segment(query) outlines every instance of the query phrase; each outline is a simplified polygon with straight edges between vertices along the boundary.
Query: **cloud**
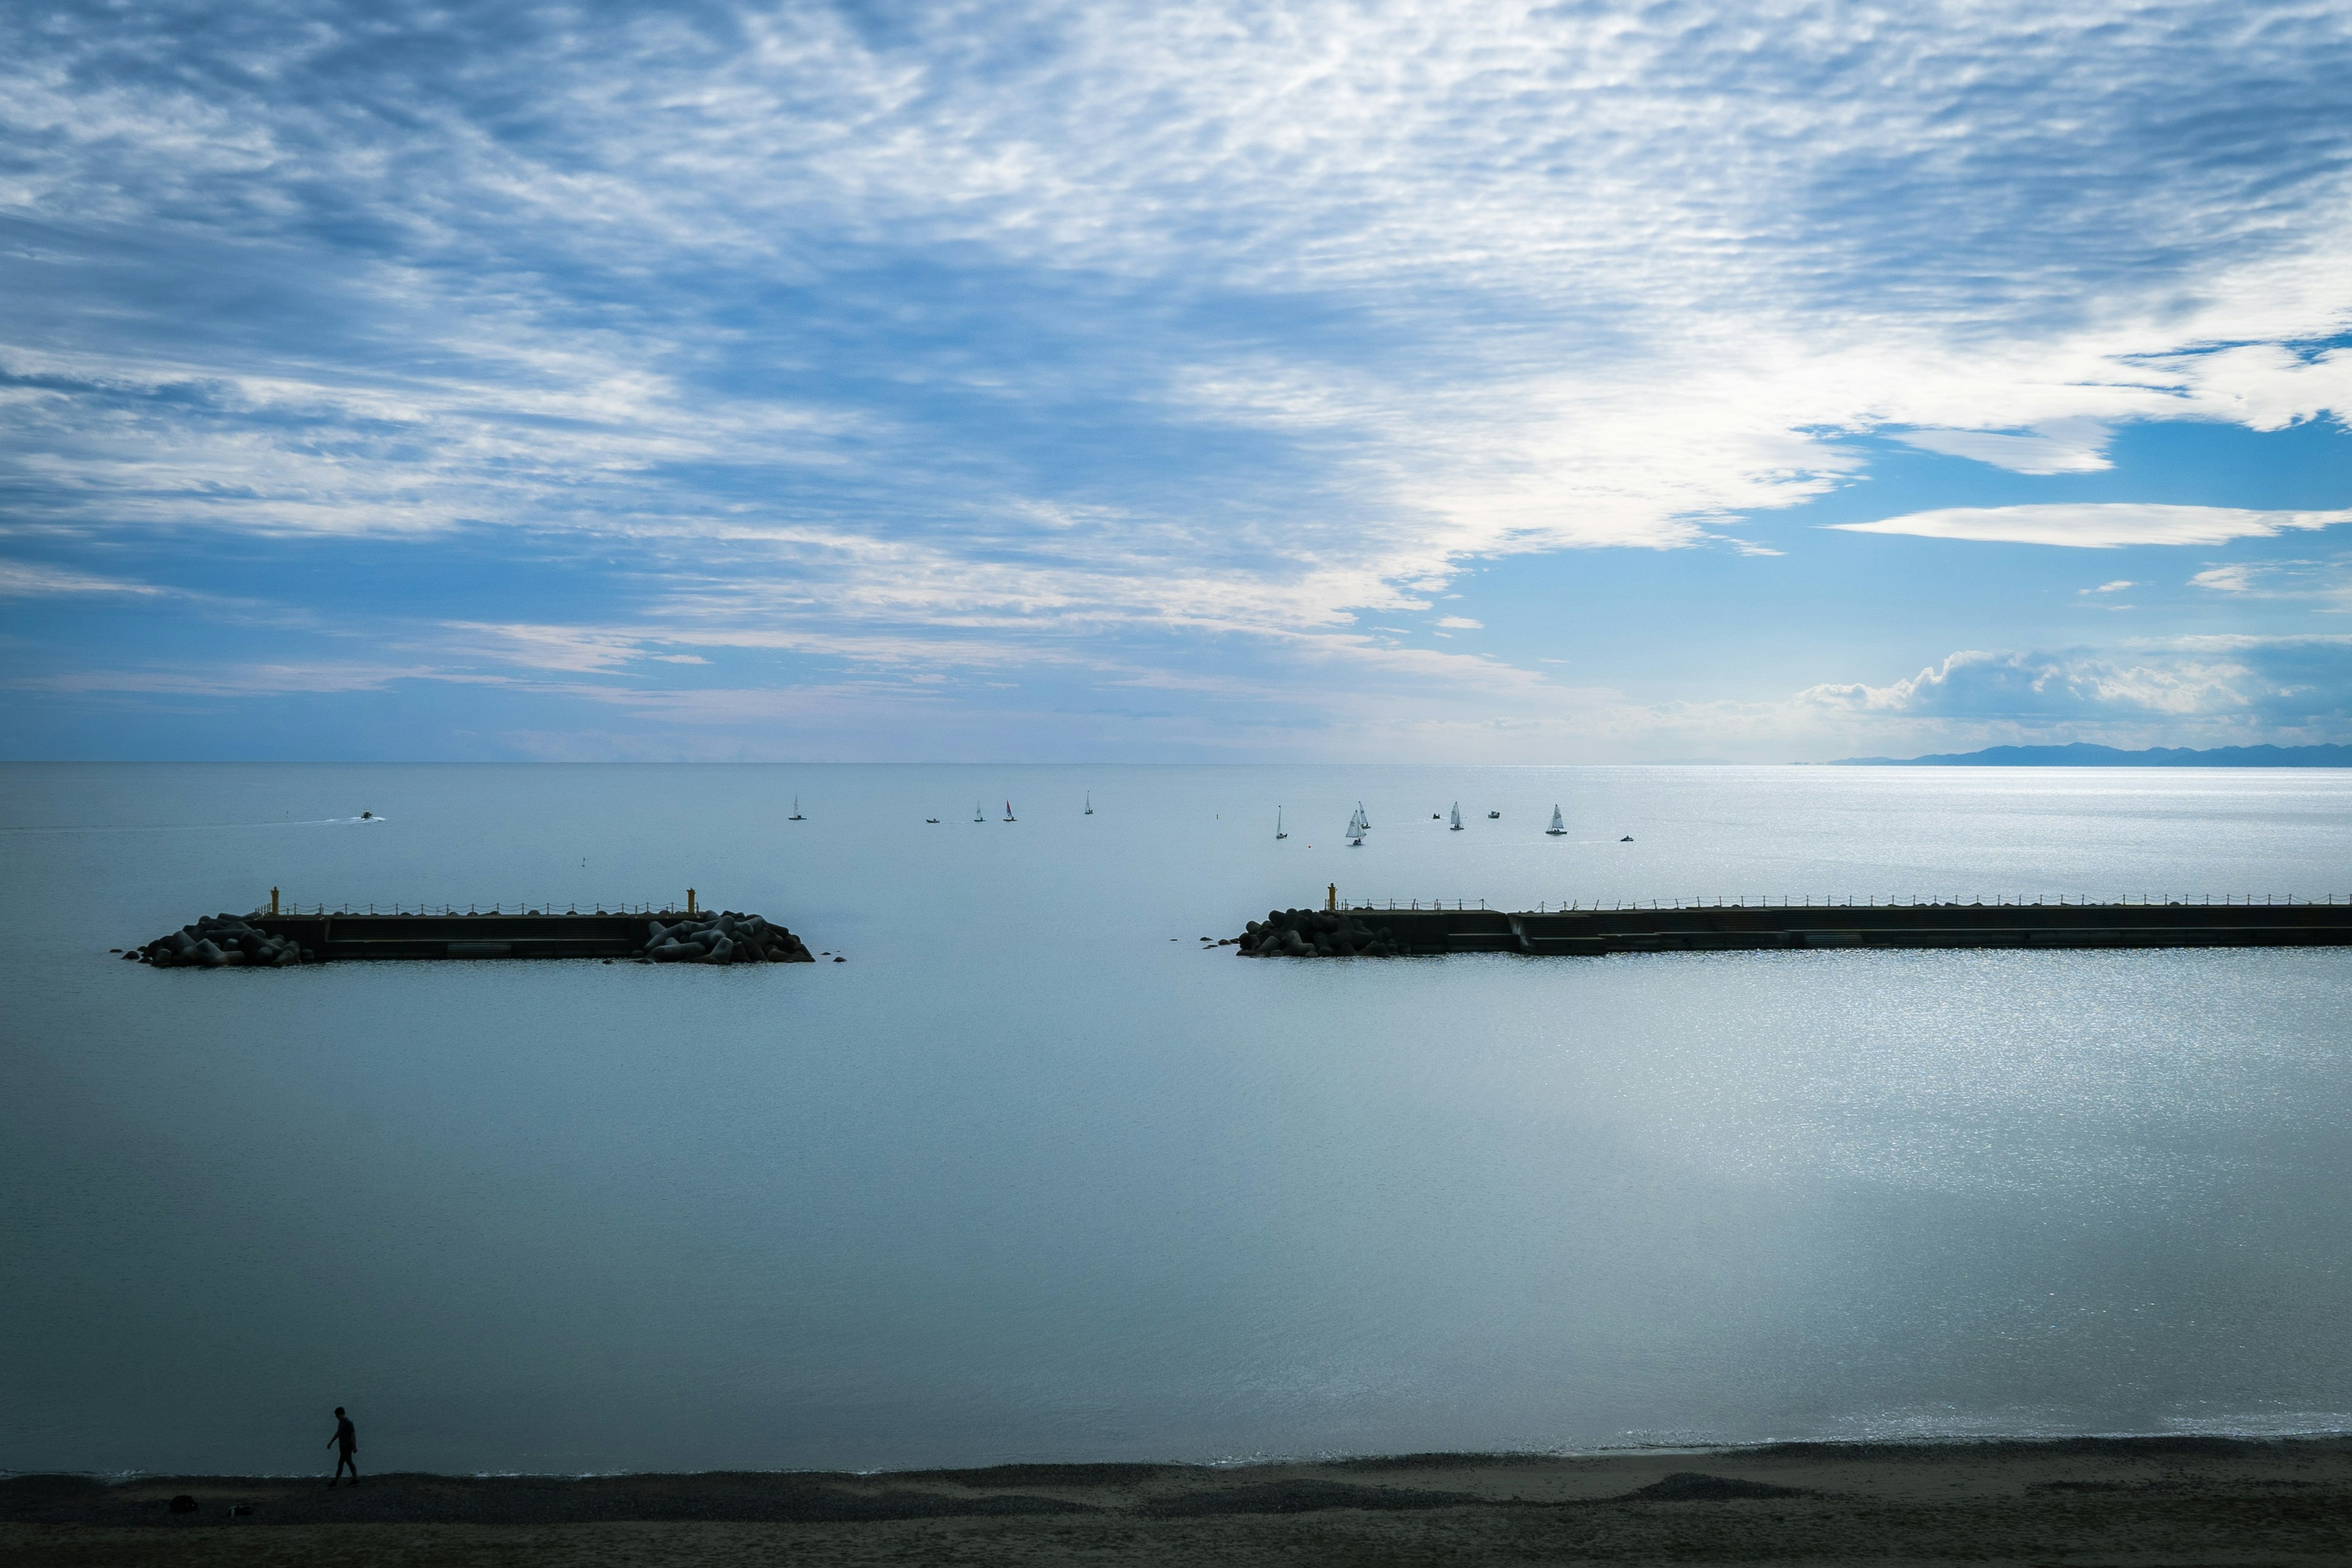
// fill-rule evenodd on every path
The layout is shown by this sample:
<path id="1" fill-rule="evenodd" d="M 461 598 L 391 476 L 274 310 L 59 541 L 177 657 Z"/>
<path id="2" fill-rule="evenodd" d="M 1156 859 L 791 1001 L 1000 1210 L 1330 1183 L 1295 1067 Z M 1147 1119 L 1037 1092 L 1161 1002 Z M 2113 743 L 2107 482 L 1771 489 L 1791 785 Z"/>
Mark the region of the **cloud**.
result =
<path id="1" fill-rule="evenodd" d="M 142 668 L 89 668 L 61 675 L 25 678 L 8 683 L 18 689 L 55 695 L 97 694 L 167 697 L 243 698 L 383 690 L 400 681 L 425 679 L 454 679 L 427 666 L 398 667 L 350 662 L 299 664 L 224 662 L 194 669 Z"/>
<path id="2" fill-rule="evenodd" d="M 1475 619 L 1460 616 L 1445 616 L 1438 619 L 1435 625 L 1451 629 L 1483 629 L 1483 623 Z"/>
<path id="3" fill-rule="evenodd" d="M 2294 560 L 2262 563 L 2224 563 L 2198 572 L 2188 580 L 2191 586 L 2245 599 L 2326 601 L 2352 604 L 2352 556 L 2339 556 L 2326 561 Z"/>
<path id="4" fill-rule="evenodd" d="M 2191 585 L 2217 592 L 2235 594 L 2251 594 L 2256 592 L 2259 580 L 2277 568 L 2256 563 L 2224 563 L 2197 573 L 2189 580 Z"/>
<path id="5" fill-rule="evenodd" d="M 1877 686 L 1862 683 L 1823 684 L 1797 694 L 1796 704 L 1829 715 L 1863 720 L 1926 740 L 1948 739 L 1984 743 L 2023 738 L 2117 738 L 2117 743 L 2216 744 L 2252 740 L 2338 741 L 2352 733 L 2352 636 L 2179 637 L 2123 650 L 1958 651 L 1909 678 Z"/>
<path id="6" fill-rule="evenodd" d="M 2182 715 L 2242 708 L 2244 694 L 2233 684 L 2247 673 L 2235 662 L 2145 660 L 2125 662 L 2087 653 L 2040 654 L 1967 651 L 1957 653 L 1907 679 L 1879 687 L 1858 684 L 1816 686 L 1801 694 L 1801 700 L 1854 712 L 1944 719 L 2018 721 L 2081 718 L 2118 713 Z"/>
<path id="7" fill-rule="evenodd" d="M 2108 595 L 2126 591 L 2138 584 L 2127 580 L 2116 580 L 2094 587 L 2086 588 L 2078 591 L 2081 595 Z"/>
<path id="8" fill-rule="evenodd" d="M 2204 419 L 2272 431 L 2352 407 L 2351 202 L 2352 16 L 2339 8 L 2005 0 L 1871 12 L 1795 0 L 1761 23 L 1724 11 L 1638 4 L 1063 4 L 546 9 L 193 0 L 170 7 L 0 13 L 0 515 L 95 580 L 122 547 L 268 555 L 299 599 L 331 564 L 434 658 L 621 688 L 713 648 L 1056 679 L 1090 663 L 1203 685 L 1315 644 L 1348 680 L 1370 679 L 1357 617 L 1423 612 L 1468 561 L 1566 549 L 1683 550 L 1863 476 L 1867 432 L 2030 474 L 2087 473 L 2132 422 Z M 1928 512 L 1860 527 L 2003 516 L 2043 543 L 2217 542 L 2345 515 L 2147 507 L 2086 523 L 2084 508 Z M 457 584 L 561 579 L 573 600 L 514 611 L 464 598 Z"/>
<path id="9" fill-rule="evenodd" d="M 0 597 L 37 597 L 107 595 L 157 597 L 171 595 L 174 591 L 142 583 L 105 577 L 84 573 L 17 562 L 0 561 Z"/>
<path id="10" fill-rule="evenodd" d="M 2031 435 L 1961 430 L 1932 430 L 1896 432 L 1895 438 L 1921 449 L 1967 458 L 2032 476 L 2098 471 L 2111 467 L 2104 449 L 2112 432 L 2105 424 L 2093 419 L 2054 420 Z"/>
<path id="11" fill-rule="evenodd" d="M 2272 510 L 2115 502 L 2111 503 L 2049 503 L 1991 508 L 1948 508 L 1918 512 L 1874 521 L 1827 525 L 1846 531 L 1991 542 L 2017 542 L 2084 548 L 2221 543 L 2235 539 L 2273 536 L 2288 530 L 2319 530 L 2352 520 L 2352 510 Z"/>
<path id="12" fill-rule="evenodd" d="M 541 670 L 589 675 L 612 673 L 641 659 L 698 664 L 708 661 L 694 655 L 656 655 L 646 651 L 645 634 L 588 627 L 522 624 L 452 623 L 446 629 L 455 636 L 438 641 L 443 655 L 475 658 Z"/>

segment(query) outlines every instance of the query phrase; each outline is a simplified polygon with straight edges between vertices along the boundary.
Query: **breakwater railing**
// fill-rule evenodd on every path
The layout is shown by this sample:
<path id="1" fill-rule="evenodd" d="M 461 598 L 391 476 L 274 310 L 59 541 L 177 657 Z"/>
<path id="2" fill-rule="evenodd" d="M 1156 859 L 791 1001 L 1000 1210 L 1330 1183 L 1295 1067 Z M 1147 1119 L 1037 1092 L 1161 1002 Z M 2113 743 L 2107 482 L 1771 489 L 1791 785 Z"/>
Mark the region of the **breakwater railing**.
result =
<path id="1" fill-rule="evenodd" d="M 1804 897 L 1545 900 L 1511 909 L 1472 899 L 1341 902 L 1332 889 L 1323 908 L 1273 911 L 1233 941 L 1244 956 L 1381 956 L 1454 952 L 1589 954 L 1672 951 L 1869 947 L 2148 947 L 2352 946 L 2352 896 L 2216 893 L 2180 897 L 2135 894 L 2096 899 L 2068 893 L 2016 896 Z"/>
<path id="2" fill-rule="evenodd" d="M 2352 894 L 2120 894 L 2102 897 L 2081 893 L 1950 895 L 1729 895 L 1612 900 L 1538 900 L 1532 910 L 1521 905 L 1516 912 L 1673 911 L 1688 910 L 1910 909 L 1990 908 L 2311 908 L 2352 906 Z M 1407 898 L 1384 900 L 1339 899 L 1332 908 L 1360 912 L 1430 912 L 1506 910 L 1483 899 Z"/>
<path id="3" fill-rule="evenodd" d="M 588 900 L 589 908 L 580 908 L 581 900 L 558 899 L 518 901 L 510 911 L 501 901 L 484 910 L 476 902 L 460 911 L 450 902 L 387 903 L 284 901 L 274 912 L 289 916 L 326 916 L 388 915 L 409 917 L 438 917 L 502 915 L 546 916 L 556 915 L 632 915 L 677 912 L 676 900 L 661 902 Z"/>

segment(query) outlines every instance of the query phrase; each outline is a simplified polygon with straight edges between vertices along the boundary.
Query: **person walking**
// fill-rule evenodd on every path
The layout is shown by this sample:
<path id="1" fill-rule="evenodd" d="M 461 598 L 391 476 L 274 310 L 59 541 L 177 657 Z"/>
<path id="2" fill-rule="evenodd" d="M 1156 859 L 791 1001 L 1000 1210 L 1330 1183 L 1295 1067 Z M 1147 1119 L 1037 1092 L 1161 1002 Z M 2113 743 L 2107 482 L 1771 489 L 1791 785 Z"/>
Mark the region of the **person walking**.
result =
<path id="1" fill-rule="evenodd" d="M 338 1406 L 333 1410 L 337 1420 L 336 1429 L 328 1445 L 337 1448 L 340 1455 L 334 1477 L 330 1482 L 330 1490 L 338 1485 L 346 1468 L 350 1470 L 352 1482 L 355 1488 L 360 1482 L 355 1460 L 356 1442 L 355 1427 L 346 1414 L 344 1407 Z"/>

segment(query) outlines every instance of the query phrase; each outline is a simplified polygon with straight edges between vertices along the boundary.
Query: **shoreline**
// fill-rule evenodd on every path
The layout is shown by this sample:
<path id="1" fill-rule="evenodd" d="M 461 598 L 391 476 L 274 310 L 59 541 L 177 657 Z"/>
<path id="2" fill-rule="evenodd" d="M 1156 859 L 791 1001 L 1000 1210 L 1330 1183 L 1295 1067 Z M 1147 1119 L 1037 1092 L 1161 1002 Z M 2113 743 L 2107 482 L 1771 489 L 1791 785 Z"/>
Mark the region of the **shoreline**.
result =
<path id="1" fill-rule="evenodd" d="M 661 1564 L 806 1552 L 840 1563 L 897 1564 L 969 1555 L 1071 1563 L 1399 1562 L 2027 1562 L 2084 1553 L 2108 1563 L 2332 1562 L 2352 1557 L 2352 1435 L 2259 1437 L 2185 1435 L 2142 1437 L 1982 1438 L 1792 1443 L 1570 1456 L 1451 1453 L 1236 1464 L 1035 1464 L 874 1472 L 641 1472 L 590 1477 L 384 1475 L 331 1490 L 321 1478 L 18 1476 L 0 1480 L 0 1563 L 231 1563 L 259 1553 L 388 1564 L 618 1561 Z M 192 1499 L 194 1511 L 171 1512 L 173 1497 Z"/>
<path id="2" fill-rule="evenodd" d="M 1704 1456 L 1730 1459 L 1757 1453 L 1856 1454 L 1883 1451 L 1923 1455 L 1936 1450 L 2055 1449 L 2082 1445 L 2158 1446 L 2175 1444 L 2264 1445 L 2352 1442 L 2352 1426 L 2267 1431 L 2242 1430 L 1958 1435 L 1894 1437 L 1803 1437 L 1689 1444 L 1633 1444 L 1584 1448 L 1433 1450 L 1373 1454 L 1262 1455 L 1234 1458 L 1103 1460 L 1003 1460 L 980 1464 L 840 1469 L 801 1468 L 411 1471 L 383 1472 L 456 1483 L 477 1481 L 590 1482 L 709 1476 L 803 1478 L 851 1481 L 992 1473 L 1004 1470 L 1097 1472 L 1108 1468 L 1220 1473 L 1255 1468 L 1497 1465 Z M 93 1481 L 110 1488 L 176 1480 L 296 1487 L 325 1479 L 326 1471 L 280 1472 L 19 1469 L 0 1468 L 0 1489 L 18 1480 L 59 1479 Z"/>

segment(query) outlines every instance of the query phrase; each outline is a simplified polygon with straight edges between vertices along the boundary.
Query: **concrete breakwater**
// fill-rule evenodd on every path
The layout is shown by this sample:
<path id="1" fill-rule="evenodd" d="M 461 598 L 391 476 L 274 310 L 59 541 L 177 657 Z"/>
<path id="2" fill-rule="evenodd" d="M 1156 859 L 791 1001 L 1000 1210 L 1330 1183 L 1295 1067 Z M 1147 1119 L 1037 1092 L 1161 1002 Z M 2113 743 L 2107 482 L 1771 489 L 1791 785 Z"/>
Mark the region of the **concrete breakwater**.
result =
<path id="1" fill-rule="evenodd" d="M 805 943 L 782 925 L 737 911 L 670 910 L 641 913 L 420 914 L 388 915 L 343 913 L 212 915 L 122 955 L 160 967 L 280 967 L 333 959 L 532 959 L 583 958 L 715 964 L 815 962 Z"/>
<path id="2" fill-rule="evenodd" d="M 1596 955 L 1616 952 L 1863 948 L 2053 948 L 2352 945 L 2352 901 L 2271 903 L 1938 903 L 1853 905 L 1726 904 L 1659 908 L 1518 911 L 1469 908 L 1373 909 L 1366 906 L 1274 910 L 1233 942 L 1241 956 L 1391 956 L 1483 952 L 1545 955 Z"/>

